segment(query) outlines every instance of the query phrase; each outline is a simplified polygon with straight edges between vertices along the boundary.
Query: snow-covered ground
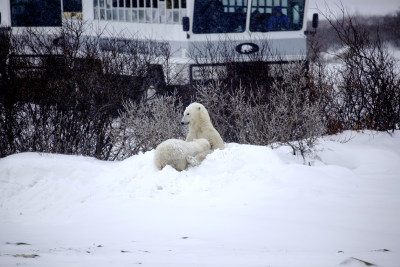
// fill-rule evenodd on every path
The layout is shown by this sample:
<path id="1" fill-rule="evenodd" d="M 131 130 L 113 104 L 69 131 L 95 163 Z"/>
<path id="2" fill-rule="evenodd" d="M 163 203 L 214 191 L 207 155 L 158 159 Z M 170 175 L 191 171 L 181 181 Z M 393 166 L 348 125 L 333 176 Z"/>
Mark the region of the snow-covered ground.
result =
<path id="1" fill-rule="evenodd" d="M 202 165 L 180 173 L 167 166 L 163 171 L 157 171 L 153 164 L 154 151 L 134 156 L 121 162 L 105 162 L 86 157 L 29 153 L 13 155 L 0 160 L 0 266 L 197 266 L 303 266 L 307 267 L 340 266 L 365 266 L 369 264 L 398 267 L 400 263 L 400 130 L 392 134 L 371 132 L 363 133 L 349 132 L 321 139 L 319 150 L 313 159 L 308 159 L 312 166 L 302 164 L 303 160 L 291 155 L 288 146 L 272 150 L 268 147 L 228 144 L 226 149 L 209 155 Z"/>
<path id="2" fill-rule="evenodd" d="M 338 56 L 342 56 L 342 58 L 345 53 L 348 53 L 349 49 L 347 46 L 342 46 L 344 47 L 330 49 L 326 52 L 322 52 L 321 55 L 322 59 L 329 63 L 336 63 L 340 62 Z M 398 65 L 399 67 L 400 63 L 400 49 L 390 44 L 385 44 L 387 45 L 387 49 L 388 55 L 394 59 Z"/>

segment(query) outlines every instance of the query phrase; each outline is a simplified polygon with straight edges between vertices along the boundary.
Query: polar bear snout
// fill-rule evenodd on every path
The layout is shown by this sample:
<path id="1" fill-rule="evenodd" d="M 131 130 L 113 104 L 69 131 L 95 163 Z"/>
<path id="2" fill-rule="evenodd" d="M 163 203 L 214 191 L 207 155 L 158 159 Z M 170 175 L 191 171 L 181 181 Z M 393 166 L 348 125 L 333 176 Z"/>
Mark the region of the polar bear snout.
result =
<path id="1" fill-rule="evenodd" d="M 189 123 L 190 122 L 181 121 L 181 125 L 188 125 Z"/>

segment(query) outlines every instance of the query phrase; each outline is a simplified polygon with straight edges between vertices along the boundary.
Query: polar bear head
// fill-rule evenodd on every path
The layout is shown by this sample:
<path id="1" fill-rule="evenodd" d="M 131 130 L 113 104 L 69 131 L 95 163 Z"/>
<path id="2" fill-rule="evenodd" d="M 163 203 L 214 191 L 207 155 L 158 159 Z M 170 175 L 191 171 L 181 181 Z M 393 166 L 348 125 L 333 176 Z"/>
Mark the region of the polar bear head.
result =
<path id="1" fill-rule="evenodd" d="M 183 118 L 182 119 L 181 123 L 182 125 L 186 125 L 193 126 L 201 121 L 206 122 L 210 122 L 210 118 L 208 112 L 205 107 L 201 104 L 196 102 L 191 104 L 185 109 Z"/>

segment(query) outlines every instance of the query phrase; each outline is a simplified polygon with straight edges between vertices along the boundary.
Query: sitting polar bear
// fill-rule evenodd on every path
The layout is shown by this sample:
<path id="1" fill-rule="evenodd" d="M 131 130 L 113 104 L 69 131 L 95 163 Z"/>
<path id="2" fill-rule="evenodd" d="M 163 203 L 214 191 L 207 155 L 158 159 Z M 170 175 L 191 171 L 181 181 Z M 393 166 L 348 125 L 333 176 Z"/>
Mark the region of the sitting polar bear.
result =
<path id="1" fill-rule="evenodd" d="M 220 135 L 216 129 L 212 125 L 210 117 L 206 108 L 202 104 L 198 103 L 192 103 L 185 109 L 181 124 L 185 125 L 189 125 L 189 131 L 187 136 L 186 141 L 191 141 L 200 138 L 204 138 L 208 140 L 211 146 L 211 150 L 205 153 L 203 153 L 204 157 L 211 152 L 216 149 L 224 149 L 224 143 Z"/>
<path id="2" fill-rule="evenodd" d="M 179 171 L 185 170 L 187 168 L 188 164 L 196 166 L 198 164 L 194 157 L 198 154 L 202 152 L 210 150 L 210 144 L 207 139 L 201 138 L 203 139 L 194 139 L 193 141 L 187 142 L 183 140 L 175 139 L 169 139 L 165 141 L 158 145 L 155 151 L 154 163 L 159 170 L 163 169 L 167 164 Z"/>

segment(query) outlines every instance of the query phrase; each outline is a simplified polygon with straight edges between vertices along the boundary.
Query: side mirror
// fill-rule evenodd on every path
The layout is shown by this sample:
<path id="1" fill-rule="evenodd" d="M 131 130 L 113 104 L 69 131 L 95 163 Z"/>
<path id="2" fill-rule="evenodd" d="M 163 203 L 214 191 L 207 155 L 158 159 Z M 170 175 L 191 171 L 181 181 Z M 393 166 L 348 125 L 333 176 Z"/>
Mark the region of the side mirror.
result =
<path id="1" fill-rule="evenodd" d="M 188 32 L 190 29 L 190 22 L 189 17 L 182 17 L 182 21 L 183 31 Z"/>
<path id="2" fill-rule="evenodd" d="M 312 28 L 314 28 L 314 29 L 318 28 L 319 17 L 317 13 L 314 13 L 313 15 L 312 24 Z"/>

